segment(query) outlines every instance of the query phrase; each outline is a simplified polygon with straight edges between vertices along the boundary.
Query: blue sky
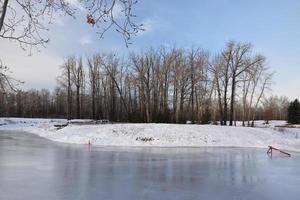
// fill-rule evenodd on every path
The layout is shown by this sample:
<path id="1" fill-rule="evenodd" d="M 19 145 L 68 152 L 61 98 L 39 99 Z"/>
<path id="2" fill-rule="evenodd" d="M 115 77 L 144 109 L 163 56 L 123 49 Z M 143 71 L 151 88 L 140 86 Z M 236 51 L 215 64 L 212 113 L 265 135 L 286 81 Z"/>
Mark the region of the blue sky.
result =
<path id="1" fill-rule="evenodd" d="M 79 15 L 76 20 L 69 18 L 57 17 L 56 23 L 50 26 L 51 30 L 48 34 L 51 40 L 46 49 L 41 48 L 41 53 L 35 52 L 33 56 L 28 57 L 26 52 L 19 49 L 17 45 L 0 39 L 0 45 L 6 48 L 0 48 L 0 53 L 4 60 L 11 68 L 19 79 L 25 80 L 24 88 L 54 88 L 56 84 L 55 78 L 59 73 L 59 66 L 62 62 L 64 57 L 72 54 L 86 56 L 98 52 L 108 52 L 112 50 L 124 55 L 131 51 L 137 51 L 161 45 L 183 47 L 188 48 L 196 45 L 215 54 L 222 49 L 227 41 L 232 40 L 254 43 L 255 51 L 266 56 L 271 69 L 276 72 L 274 79 L 273 94 L 285 95 L 291 98 L 300 98 L 300 21 L 300 0 L 294 0 L 214 0 L 191 0 L 187 1 L 177 0 L 140 0 L 135 9 L 137 15 L 136 22 L 145 24 L 147 30 L 133 39 L 133 44 L 127 49 L 122 39 L 117 33 L 109 32 L 102 41 L 95 32 L 96 30 L 85 23 L 85 14 Z"/>

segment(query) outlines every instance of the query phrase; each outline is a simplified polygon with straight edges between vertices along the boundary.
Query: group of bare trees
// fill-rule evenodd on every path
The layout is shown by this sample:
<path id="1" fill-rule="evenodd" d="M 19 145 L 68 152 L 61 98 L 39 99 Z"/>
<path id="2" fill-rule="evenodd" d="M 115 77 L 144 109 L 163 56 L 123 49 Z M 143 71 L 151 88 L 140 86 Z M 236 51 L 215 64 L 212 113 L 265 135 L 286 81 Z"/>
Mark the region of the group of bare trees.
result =
<path id="1" fill-rule="evenodd" d="M 35 91 L 44 107 L 39 109 L 37 116 L 43 116 L 75 118 L 89 118 L 98 119 L 105 118 L 114 121 L 147 122 L 161 122 L 184 123 L 188 121 L 195 123 L 207 123 L 211 121 L 220 121 L 220 125 L 233 125 L 237 119 L 243 121 L 243 125 L 252 125 L 255 119 L 270 119 L 270 114 L 268 110 L 272 106 L 277 105 L 276 112 L 272 109 L 272 118 L 281 119 L 286 118 L 285 111 L 288 100 L 284 98 L 273 97 L 265 98 L 272 79 L 272 74 L 267 66 L 265 57 L 254 53 L 252 45 L 247 43 L 228 42 L 222 52 L 212 56 L 208 52 L 198 48 L 192 48 L 187 50 L 178 48 L 167 49 L 167 48 L 152 49 L 139 53 L 132 53 L 125 59 L 121 59 L 113 53 L 107 54 L 98 54 L 85 58 L 68 57 L 61 67 L 61 75 L 57 78 L 58 86 L 52 93 Z M 18 92 L 15 97 L 19 95 L 32 96 L 32 91 L 28 92 Z M 20 103 L 15 103 L 15 114 L 19 115 L 17 111 Z M 47 111 L 46 116 L 42 110 Z"/>
<path id="2" fill-rule="evenodd" d="M 222 125 L 226 125 L 228 120 L 230 125 L 233 125 L 234 119 L 235 121 L 236 109 L 238 103 L 242 104 L 242 117 L 240 118 L 243 122 L 244 126 L 247 120 L 249 125 L 251 120 L 254 121 L 256 112 L 265 93 L 271 83 L 272 75 L 266 65 L 266 60 L 264 56 L 258 54 L 253 56 L 253 46 L 249 43 L 243 43 L 229 42 L 221 53 L 215 57 L 209 67 L 213 74 L 215 83 L 219 109 L 220 122 Z M 236 98 L 241 98 L 239 103 Z"/>
<path id="3" fill-rule="evenodd" d="M 19 90 L 13 93 L 0 94 L 0 110 L 1 116 L 27 117 L 45 117 L 43 118 L 52 117 L 64 117 L 64 112 L 61 112 L 57 106 L 61 106 L 61 110 L 65 104 L 58 104 L 61 102 L 54 102 L 53 97 L 48 90 L 44 89 L 39 91 L 32 89 L 33 90 L 23 91 Z"/>

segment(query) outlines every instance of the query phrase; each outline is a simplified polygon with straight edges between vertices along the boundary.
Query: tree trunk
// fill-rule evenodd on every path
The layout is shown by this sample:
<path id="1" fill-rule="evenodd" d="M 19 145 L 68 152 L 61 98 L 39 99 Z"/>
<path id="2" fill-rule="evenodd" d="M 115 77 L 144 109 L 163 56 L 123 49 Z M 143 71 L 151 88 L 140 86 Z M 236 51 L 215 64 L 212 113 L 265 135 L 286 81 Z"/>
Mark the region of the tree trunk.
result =
<path id="1" fill-rule="evenodd" d="M 80 86 L 77 86 L 76 89 L 76 113 L 77 119 L 80 119 L 81 115 L 80 117 Z"/>
<path id="2" fill-rule="evenodd" d="M 95 108 L 96 110 L 95 105 L 95 87 L 93 84 L 92 89 L 92 118 L 95 119 L 96 119 L 96 115 Z"/>
<path id="3" fill-rule="evenodd" d="M 236 83 L 236 79 L 235 72 L 232 77 L 232 85 L 231 98 L 230 113 L 230 124 L 228 125 L 233 126 L 234 114 L 234 109 L 235 95 Z"/>
<path id="4" fill-rule="evenodd" d="M 224 103 L 223 116 L 223 120 L 222 118 L 223 123 L 220 125 L 225 125 L 226 127 L 227 123 L 228 109 L 227 97 L 228 81 L 225 82 L 224 96 L 224 100 L 223 98 Z"/>
<path id="5" fill-rule="evenodd" d="M 71 73 L 69 65 L 67 71 L 68 84 L 67 89 L 68 92 L 67 99 L 68 110 L 67 117 L 69 121 L 72 117 L 72 97 L 71 82 Z"/>
<path id="6" fill-rule="evenodd" d="M 4 0 L 3 4 L 1 17 L 0 20 L 0 33 L 2 29 L 2 28 L 4 24 L 4 21 L 5 17 L 8 4 L 8 1 L 10 0 Z"/>

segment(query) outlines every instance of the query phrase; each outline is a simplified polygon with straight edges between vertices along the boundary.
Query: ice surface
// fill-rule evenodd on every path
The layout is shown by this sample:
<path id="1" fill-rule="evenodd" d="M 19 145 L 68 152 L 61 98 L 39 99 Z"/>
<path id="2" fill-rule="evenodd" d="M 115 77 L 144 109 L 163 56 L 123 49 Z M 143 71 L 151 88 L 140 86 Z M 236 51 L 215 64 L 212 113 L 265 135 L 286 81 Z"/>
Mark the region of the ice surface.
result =
<path id="1" fill-rule="evenodd" d="M 9 132 L 1 130 L 0 135 L 0 200 L 19 200 L 23 199 L 38 200 L 96 200 L 100 199 L 119 200 L 185 200 L 190 199 L 229 200 L 236 199 L 251 200 L 256 199 L 271 200 L 298 200 L 300 195 L 299 187 L 300 183 L 300 156 L 294 153 L 291 158 L 283 157 L 279 154 L 274 154 L 273 158 L 268 157 L 264 149 L 250 148 L 197 148 L 119 147 L 103 147 L 65 144 L 52 142 L 28 133 L 20 132 Z"/>

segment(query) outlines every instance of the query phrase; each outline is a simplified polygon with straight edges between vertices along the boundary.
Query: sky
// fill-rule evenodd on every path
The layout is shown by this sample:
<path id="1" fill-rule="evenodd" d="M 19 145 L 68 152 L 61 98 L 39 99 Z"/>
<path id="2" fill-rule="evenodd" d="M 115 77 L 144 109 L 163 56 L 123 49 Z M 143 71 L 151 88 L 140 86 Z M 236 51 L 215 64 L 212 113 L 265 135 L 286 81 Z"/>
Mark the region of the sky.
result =
<path id="1" fill-rule="evenodd" d="M 251 42 L 254 46 L 254 51 L 267 57 L 269 67 L 275 72 L 272 89 L 273 95 L 283 95 L 292 99 L 300 97 L 300 0 L 253 0 L 249 1 L 243 0 L 190 0 L 186 1 L 178 0 L 140 0 L 134 8 L 134 12 L 137 16 L 134 21 L 145 25 L 146 30 L 132 39 L 133 44 L 127 48 L 121 36 L 113 31 L 109 31 L 102 40 L 97 33 L 97 29 L 85 23 L 86 11 L 79 9 L 77 19 L 61 16 L 57 16 L 46 35 L 50 37 L 50 43 L 44 48 L 39 48 L 40 52 L 33 51 L 30 57 L 28 51 L 23 51 L 16 43 L 0 39 L 0 56 L 2 60 L 13 72 L 14 77 L 25 82 L 21 87 L 27 89 L 34 88 L 38 89 L 47 88 L 51 90 L 57 85 L 56 78 L 60 72 L 60 67 L 67 56 L 73 55 L 86 57 L 98 52 L 103 53 L 113 51 L 124 56 L 133 51 L 137 52 L 150 47 L 167 46 L 173 46 L 186 48 L 199 47 L 214 53 L 218 53 L 230 39 L 241 42 Z"/>

